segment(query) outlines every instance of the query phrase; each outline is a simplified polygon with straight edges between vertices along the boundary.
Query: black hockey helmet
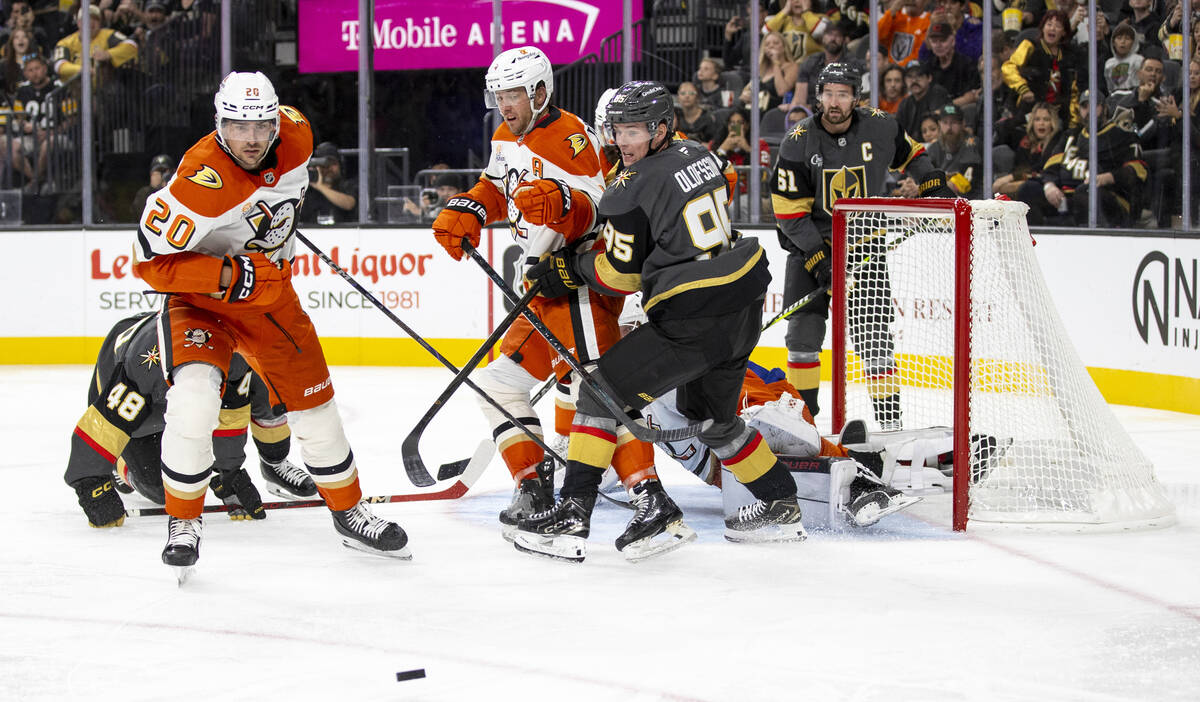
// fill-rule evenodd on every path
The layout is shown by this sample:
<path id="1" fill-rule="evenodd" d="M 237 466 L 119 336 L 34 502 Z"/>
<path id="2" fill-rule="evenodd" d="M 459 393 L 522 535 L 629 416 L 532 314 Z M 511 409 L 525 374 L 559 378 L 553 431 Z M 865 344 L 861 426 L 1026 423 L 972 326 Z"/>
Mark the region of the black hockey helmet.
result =
<path id="1" fill-rule="evenodd" d="M 674 126 L 674 102 L 671 94 L 663 84 L 655 81 L 631 81 L 622 85 L 608 103 L 606 121 L 608 125 L 636 123 L 645 123 L 652 136 L 660 123 L 666 125 L 669 134 Z"/>
<path id="2" fill-rule="evenodd" d="M 816 94 L 820 95 L 825 84 L 839 84 L 851 87 L 855 98 L 859 96 L 862 86 L 862 75 L 860 70 L 847 63 L 832 63 L 827 65 L 821 70 L 816 83 Z"/>

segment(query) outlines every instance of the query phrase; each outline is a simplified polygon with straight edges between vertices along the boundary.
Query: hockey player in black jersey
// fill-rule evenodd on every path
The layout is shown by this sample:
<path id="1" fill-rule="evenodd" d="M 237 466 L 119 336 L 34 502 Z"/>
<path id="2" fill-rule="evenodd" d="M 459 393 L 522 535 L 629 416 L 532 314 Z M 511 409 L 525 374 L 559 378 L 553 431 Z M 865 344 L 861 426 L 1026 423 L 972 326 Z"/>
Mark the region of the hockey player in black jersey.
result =
<path id="1" fill-rule="evenodd" d="M 770 277 L 765 253 L 755 238 L 739 238 L 730 226 L 727 207 L 731 195 L 720 161 L 700 143 L 672 138 L 672 95 L 660 83 L 635 81 L 623 85 L 609 103 L 607 118 L 623 161 L 599 204 L 608 250 L 577 254 L 561 249 L 530 268 L 527 278 L 541 282 L 543 294 L 557 296 L 584 285 L 611 294 L 641 293 L 648 322 L 627 335 L 600 358 L 596 375 L 602 387 L 635 411 L 672 389 L 677 389 L 678 407 L 689 419 L 714 421 L 699 437 L 758 499 L 726 520 L 726 538 L 732 541 L 797 541 L 805 538 L 794 482 L 758 434 L 737 417 L 738 399 L 748 359 L 759 337 L 762 303 Z M 617 422 L 590 391 L 583 390 L 578 401 L 560 500 L 553 508 L 519 522 L 516 545 L 520 550 L 581 561 L 598 486 L 615 448 Z M 641 497 L 637 517 L 646 523 L 645 533 L 683 540 L 693 535 L 679 530 L 681 512 L 664 493 Z"/>
<path id="2" fill-rule="evenodd" d="M 783 140 L 772 175 L 772 201 L 782 246 L 787 252 L 784 307 L 820 288 L 828 289 L 832 280 L 831 239 L 833 203 L 842 198 L 885 196 L 888 169 L 902 169 L 917 182 L 921 197 L 953 197 L 944 173 L 932 166 L 921 145 L 908 136 L 894 117 L 880 110 L 856 106 L 862 74 L 846 64 L 833 63 L 823 68 L 816 83 L 819 111 L 797 124 Z M 901 429 L 901 412 L 893 341 L 889 331 L 893 310 L 885 251 L 873 249 L 872 241 L 847 242 L 852 262 L 856 259 L 868 261 L 856 274 L 857 284 L 849 299 L 849 327 L 855 351 L 862 360 L 877 423 L 882 430 Z M 789 316 L 785 341 L 788 351 L 787 377 L 815 416 L 819 410 L 817 393 L 820 377 L 819 357 L 828 316 L 829 297 L 826 293 Z"/>
<path id="3" fill-rule="evenodd" d="M 103 342 L 89 387 L 88 406 L 72 433 L 70 457 L 64 479 L 76 492 L 80 504 L 92 527 L 120 526 L 125 518 L 124 506 L 117 492 L 137 492 L 156 504 L 164 504 L 160 450 L 167 385 L 163 376 L 154 313 L 144 313 L 118 321 Z M 232 519 L 260 519 L 266 516 L 259 493 L 242 465 L 248 423 L 260 457 L 260 469 L 270 492 L 284 498 L 315 496 L 316 485 L 305 472 L 287 460 L 291 437 L 284 417 L 273 412 L 268 402 L 266 388 L 241 357 L 235 355 L 222 399 L 221 423 L 213 436 L 215 478 L 209 487 L 227 504 L 237 506 L 229 512 Z"/>

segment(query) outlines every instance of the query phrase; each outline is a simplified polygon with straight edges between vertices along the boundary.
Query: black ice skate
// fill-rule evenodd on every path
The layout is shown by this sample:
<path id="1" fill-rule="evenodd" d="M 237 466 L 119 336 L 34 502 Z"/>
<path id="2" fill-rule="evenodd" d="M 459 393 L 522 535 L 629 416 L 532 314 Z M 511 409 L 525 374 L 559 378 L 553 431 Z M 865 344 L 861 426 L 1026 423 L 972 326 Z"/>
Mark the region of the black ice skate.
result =
<path id="1" fill-rule="evenodd" d="M 553 559 L 580 563 L 586 558 L 586 540 L 590 531 L 590 517 L 596 497 L 571 497 L 560 500 L 550 508 L 520 520 L 513 541 L 515 548 L 520 551 Z"/>
<path id="2" fill-rule="evenodd" d="M 260 459 L 260 467 L 261 473 L 266 482 L 266 488 L 268 492 L 283 499 L 294 499 L 311 498 L 317 494 L 316 484 L 306 471 L 300 468 L 286 459 L 278 463 L 272 463 Z"/>
<path id="3" fill-rule="evenodd" d="M 616 548 L 632 563 L 674 550 L 694 540 L 697 534 L 683 522 L 683 513 L 665 492 L 660 482 L 656 480 L 644 480 L 633 488 L 636 512 L 624 532 L 615 541 Z"/>
<path id="4" fill-rule="evenodd" d="M 179 586 L 183 584 L 190 576 L 195 565 L 198 560 L 200 543 L 202 538 L 203 524 L 203 516 L 192 519 L 181 519 L 171 516 L 168 521 L 168 541 L 162 552 L 163 563 L 174 568 Z"/>
<path id="5" fill-rule="evenodd" d="M 399 525 L 374 515 L 370 510 L 366 502 L 359 502 L 355 507 L 341 511 L 331 510 L 336 531 L 342 535 L 342 544 L 349 548 L 379 555 L 405 560 L 411 560 L 412 556 L 407 546 L 407 535 Z"/>
<path id="6" fill-rule="evenodd" d="M 860 475 L 851 483 L 849 504 L 840 507 L 857 527 L 871 526 L 887 515 L 897 512 L 920 501 L 922 497 L 907 495 L 900 491 Z"/>
<path id="7" fill-rule="evenodd" d="M 215 473 L 210 483 L 210 487 L 215 495 L 229 508 L 229 518 L 235 520 L 258 520 L 265 519 L 267 515 L 260 494 L 246 471 L 240 468 L 234 471 Z"/>
<path id="8" fill-rule="evenodd" d="M 125 473 L 127 469 L 124 461 L 119 459 L 117 464 L 114 469 L 112 476 L 114 486 L 119 493 L 124 494 L 130 494 L 134 492 L 135 488 L 126 480 Z"/>
<path id="9" fill-rule="evenodd" d="M 735 515 L 725 519 L 725 538 L 731 542 L 745 543 L 803 541 L 808 537 L 801 521 L 801 511 L 796 496 L 768 501 L 757 500 L 753 503 L 739 507 Z"/>
<path id="10" fill-rule="evenodd" d="M 871 399 L 874 411 L 875 418 L 879 425 L 881 432 L 896 431 L 903 429 L 901 407 L 899 394 L 893 394 L 882 397 Z"/>
<path id="11" fill-rule="evenodd" d="M 502 525 L 502 536 L 507 541 L 512 542 L 519 521 L 550 508 L 554 505 L 553 488 L 552 458 L 547 457 L 538 468 L 538 476 L 534 478 L 526 478 L 514 490 L 511 504 L 499 513 L 499 520 Z"/>

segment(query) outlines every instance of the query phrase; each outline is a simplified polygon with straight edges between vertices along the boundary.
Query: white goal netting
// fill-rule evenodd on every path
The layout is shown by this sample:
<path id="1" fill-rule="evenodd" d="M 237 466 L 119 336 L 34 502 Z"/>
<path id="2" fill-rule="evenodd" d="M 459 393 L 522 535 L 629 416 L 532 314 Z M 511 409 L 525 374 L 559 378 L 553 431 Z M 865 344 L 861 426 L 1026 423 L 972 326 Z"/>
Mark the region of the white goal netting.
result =
<path id="1" fill-rule="evenodd" d="M 833 328 L 844 339 L 845 377 L 833 379 L 845 389 L 844 417 L 865 419 L 874 431 L 948 426 L 971 437 L 967 466 L 956 465 L 955 480 L 969 479 L 969 517 L 972 521 L 1117 527 L 1160 525 L 1173 521 L 1174 510 L 1154 476 L 1153 467 L 1114 417 L 1070 343 L 1036 261 L 1022 203 L 994 201 L 960 202 L 960 218 L 953 209 L 917 209 L 916 203 L 874 201 L 870 204 L 838 204 L 846 214 L 844 237 L 835 230 L 835 246 L 845 246 L 845 296 L 835 296 Z M 955 367 L 970 369 L 965 383 L 955 383 Z M 962 247 L 960 272 L 970 278 L 956 277 L 956 247 Z M 968 411 L 955 413 L 955 390 Z M 956 309 L 970 311 L 956 324 Z"/>

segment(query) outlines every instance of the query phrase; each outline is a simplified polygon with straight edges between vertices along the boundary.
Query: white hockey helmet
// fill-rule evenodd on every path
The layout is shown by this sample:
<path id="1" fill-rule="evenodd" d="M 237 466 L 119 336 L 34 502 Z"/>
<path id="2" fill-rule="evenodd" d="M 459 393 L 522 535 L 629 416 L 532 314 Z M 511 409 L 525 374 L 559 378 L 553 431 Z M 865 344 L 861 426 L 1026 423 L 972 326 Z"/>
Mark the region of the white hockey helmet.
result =
<path id="1" fill-rule="evenodd" d="M 222 81 L 214 97 L 214 104 L 216 112 L 217 139 L 224 145 L 226 137 L 225 120 L 237 122 L 269 122 L 271 126 L 268 144 L 273 143 L 279 132 L 279 101 L 272 83 L 262 72 L 231 72 Z"/>
<path id="2" fill-rule="evenodd" d="M 507 50 L 498 55 L 490 65 L 485 76 L 485 103 L 488 108 L 497 108 L 495 93 L 515 88 L 524 88 L 529 99 L 534 116 L 531 120 L 531 126 L 548 107 L 553 93 L 553 69 L 549 60 L 541 50 L 531 45 Z M 540 110 L 534 103 L 536 89 L 540 83 L 545 85 L 546 101 Z"/>
<path id="3" fill-rule="evenodd" d="M 612 134 L 612 130 L 607 126 L 607 109 L 612 97 L 616 95 L 618 89 L 610 88 L 604 91 L 596 104 L 593 123 L 594 129 L 605 145 L 615 145 L 615 140 Z"/>

